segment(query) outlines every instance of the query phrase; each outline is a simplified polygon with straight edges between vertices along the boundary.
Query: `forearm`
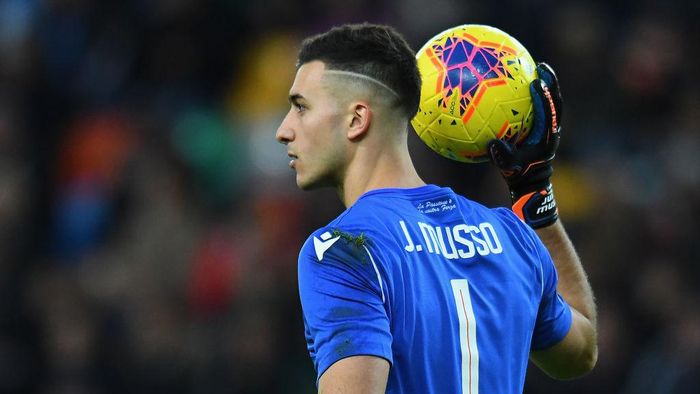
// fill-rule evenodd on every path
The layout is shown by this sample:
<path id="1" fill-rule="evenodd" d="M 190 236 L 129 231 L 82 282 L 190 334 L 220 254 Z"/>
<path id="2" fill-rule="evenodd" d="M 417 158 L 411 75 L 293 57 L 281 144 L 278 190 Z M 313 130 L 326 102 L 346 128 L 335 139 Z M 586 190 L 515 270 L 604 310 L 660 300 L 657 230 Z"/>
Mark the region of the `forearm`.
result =
<path id="1" fill-rule="evenodd" d="M 532 360 L 544 371 L 551 376 L 560 379 L 569 379 L 584 375 L 593 369 L 597 361 L 598 356 L 597 343 L 597 313 L 592 290 L 580 261 L 571 242 L 559 220 L 552 225 L 536 230 L 540 238 L 549 251 L 558 273 L 558 281 L 557 290 L 572 308 L 572 325 L 566 337 L 558 344 L 546 350 L 531 353 Z"/>
<path id="2" fill-rule="evenodd" d="M 537 234 L 550 253 L 555 265 L 559 278 L 557 289 L 568 304 L 579 312 L 585 317 L 596 327 L 597 319 L 597 312 L 593 292 L 580 260 L 560 220 L 551 225 L 536 230 Z"/>

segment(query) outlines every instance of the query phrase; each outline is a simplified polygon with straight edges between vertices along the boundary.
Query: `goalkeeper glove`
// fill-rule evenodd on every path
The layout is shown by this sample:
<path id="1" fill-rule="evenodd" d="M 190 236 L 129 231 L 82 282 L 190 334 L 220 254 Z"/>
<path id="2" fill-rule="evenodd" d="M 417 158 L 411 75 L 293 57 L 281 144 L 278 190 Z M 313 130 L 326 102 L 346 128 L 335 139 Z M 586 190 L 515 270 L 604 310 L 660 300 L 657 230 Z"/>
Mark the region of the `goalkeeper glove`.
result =
<path id="1" fill-rule="evenodd" d="M 523 143 L 516 146 L 499 138 L 489 142 L 489 152 L 491 160 L 499 169 L 509 187 L 514 211 L 522 220 L 533 228 L 541 228 L 556 222 L 558 214 L 550 179 L 553 171 L 552 164 L 560 139 L 560 124 L 562 112 L 562 100 L 556 75 L 550 66 L 544 63 L 539 63 L 536 68 L 538 77 L 530 85 L 535 119 L 532 129 Z"/>

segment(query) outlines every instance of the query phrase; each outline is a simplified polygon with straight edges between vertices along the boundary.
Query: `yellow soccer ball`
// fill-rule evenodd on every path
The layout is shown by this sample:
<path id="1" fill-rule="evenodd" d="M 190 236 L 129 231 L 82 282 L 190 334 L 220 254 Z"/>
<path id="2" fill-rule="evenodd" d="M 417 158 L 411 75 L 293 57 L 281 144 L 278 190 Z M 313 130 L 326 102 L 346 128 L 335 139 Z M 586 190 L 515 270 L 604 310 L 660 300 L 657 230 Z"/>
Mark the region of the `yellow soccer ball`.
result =
<path id="1" fill-rule="evenodd" d="M 432 149 L 444 157 L 467 163 L 488 161 L 487 144 L 494 138 L 504 139 L 517 144 L 525 138 L 533 125 L 533 108 L 529 85 L 536 77 L 536 64 L 524 46 L 511 36 L 496 28 L 484 25 L 462 25 L 447 30 L 430 39 L 417 53 L 417 61 L 422 80 L 422 85 L 419 110 L 411 123 L 418 136 Z"/>

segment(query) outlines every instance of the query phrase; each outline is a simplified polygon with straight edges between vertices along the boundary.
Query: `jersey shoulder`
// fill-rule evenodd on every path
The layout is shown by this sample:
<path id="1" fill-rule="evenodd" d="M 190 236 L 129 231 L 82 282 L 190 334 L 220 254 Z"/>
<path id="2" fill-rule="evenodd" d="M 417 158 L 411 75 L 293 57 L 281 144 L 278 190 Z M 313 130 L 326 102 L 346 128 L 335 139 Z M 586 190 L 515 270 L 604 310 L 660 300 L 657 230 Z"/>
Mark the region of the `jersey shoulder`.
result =
<path id="1" fill-rule="evenodd" d="M 336 258 L 355 260 L 365 262 L 366 248 L 376 246 L 377 242 L 381 242 L 377 236 L 381 232 L 382 222 L 381 218 L 387 215 L 377 214 L 377 207 L 374 211 L 363 203 L 355 205 L 345 211 L 327 225 L 316 230 L 306 240 L 300 254 L 300 260 L 321 262 L 329 256 Z"/>
<path id="2" fill-rule="evenodd" d="M 539 238 L 533 229 L 525 223 L 509 208 L 500 207 L 498 208 L 492 208 L 491 211 L 503 225 L 503 230 L 510 236 L 508 237 L 521 245 L 521 246 L 538 254 L 543 247 Z"/>
<path id="3" fill-rule="evenodd" d="M 369 302 L 370 298 L 380 304 L 384 302 L 386 298 L 383 280 L 378 265 L 380 257 L 373 252 L 382 248 L 382 242 L 375 237 L 378 232 L 369 224 L 356 221 L 343 220 L 339 217 L 328 225 L 313 232 L 306 241 L 300 252 L 298 263 L 298 284 L 303 299 L 307 294 L 318 293 L 327 294 L 331 292 L 337 296 L 348 298 L 359 297 Z"/>

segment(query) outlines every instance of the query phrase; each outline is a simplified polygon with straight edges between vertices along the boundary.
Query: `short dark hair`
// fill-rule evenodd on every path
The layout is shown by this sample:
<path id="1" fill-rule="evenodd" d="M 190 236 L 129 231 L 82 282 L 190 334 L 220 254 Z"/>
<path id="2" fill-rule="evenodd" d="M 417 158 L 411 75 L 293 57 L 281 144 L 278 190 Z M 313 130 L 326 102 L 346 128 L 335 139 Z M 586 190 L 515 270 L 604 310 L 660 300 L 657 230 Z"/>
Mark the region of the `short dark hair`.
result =
<path id="1" fill-rule="evenodd" d="M 371 77 L 388 86 L 398 94 L 399 105 L 409 120 L 415 116 L 419 105 L 421 85 L 421 80 L 414 52 L 400 33 L 390 26 L 365 23 L 363 24 L 348 24 L 336 27 L 324 33 L 307 38 L 303 41 L 298 57 L 297 67 L 309 62 L 317 60 L 322 61 L 328 69 L 347 71 L 358 73 Z"/>

